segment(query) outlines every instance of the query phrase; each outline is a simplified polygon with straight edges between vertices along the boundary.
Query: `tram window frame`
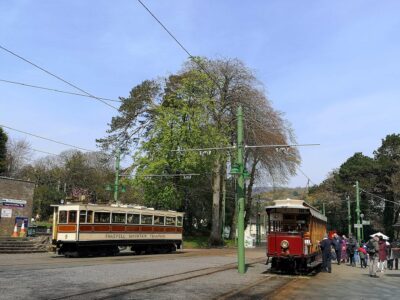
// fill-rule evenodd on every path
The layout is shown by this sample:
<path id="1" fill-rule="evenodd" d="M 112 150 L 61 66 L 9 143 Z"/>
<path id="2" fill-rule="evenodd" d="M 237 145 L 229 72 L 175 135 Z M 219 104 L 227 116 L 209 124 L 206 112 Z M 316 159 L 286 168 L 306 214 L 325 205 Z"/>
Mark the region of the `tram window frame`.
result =
<path id="1" fill-rule="evenodd" d="M 67 211 L 63 210 L 60 210 L 59 212 L 58 223 L 61 224 L 67 224 L 67 215 L 68 215 Z"/>
<path id="2" fill-rule="evenodd" d="M 84 223 L 93 223 L 94 215 L 94 211 L 90 210 L 88 210 L 87 213 L 86 222 Z"/>
<path id="3" fill-rule="evenodd" d="M 77 214 L 78 216 L 77 212 L 79 211 L 75 210 L 72 210 L 68 211 L 68 224 L 76 224 L 77 222 Z M 71 221 L 71 219 L 76 219 L 73 221 Z M 75 216 L 73 216 L 74 215 L 75 213 Z M 72 217 L 71 216 L 72 214 Z"/>
<path id="4" fill-rule="evenodd" d="M 165 216 L 158 215 L 154 215 L 154 217 L 153 224 L 156 225 L 162 225 L 162 227 L 165 223 Z M 157 219 L 157 223 L 156 221 Z"/>
<path id="5" fill-rule="evenodd" d="M 127 214 L 127 224 L 131 224 L 138 225 L 140 224 L 140 214 Z"/>
<path id="6" fill-rule="evenodd" d="M 79 213 L 79 223 L 86 223 L 87 213 L 87 211 L 85 210 L 80 210 Z M 83 220 L 82 218 L 83 216 Z"/>
<path id="7" fill-rule="evenodd" d="M 116 224 L 125 224 L 126 222 L 126 213 L 112 213 L 111 218 L 111 223 Z M 121 220 L 115 221 L 114 216 L 120 216 L 123 215 L 123 221 Z"/>
<path id="8" fill-rule="evenodd" d="M 101 224 L 110 224 L 111 218 L 111 212 L 99 212 L 95 211 L 94 216 L 94 223 Z M 108 221 L 103 221 L 99 216 L 99 218 L 97 222 L 96 217 L 96 216 L 101 214 L 105 215 L 108 214 Z M 107 218 L 105 219 L 107 220 Z"/>
<path id="9" fill-rule="evenodd" d="M 183 226 L 183 217 L 181 216 L 177 216 L 176 221 L 176 226 L 181 227 Z"/>
<path id="10" fill-rule="evenodd" d="M 139 224 L 146 225 L 153 225 L 153 215 L 149 215 L 141 214 L 140 222 L 142 222 Z M 151 223 L 144 223 L 143 221 L 143 217 L 147 218 L 150 217 L 151 217 Z"/>
<path id="11" fill-rule="evenodd" d="M 168 226 L 176 226 L 176 217 L 166 216 L 165 221 L 165 225 Z M 173 220 L 173 223 L 169 222 L 169 221 Z"/>

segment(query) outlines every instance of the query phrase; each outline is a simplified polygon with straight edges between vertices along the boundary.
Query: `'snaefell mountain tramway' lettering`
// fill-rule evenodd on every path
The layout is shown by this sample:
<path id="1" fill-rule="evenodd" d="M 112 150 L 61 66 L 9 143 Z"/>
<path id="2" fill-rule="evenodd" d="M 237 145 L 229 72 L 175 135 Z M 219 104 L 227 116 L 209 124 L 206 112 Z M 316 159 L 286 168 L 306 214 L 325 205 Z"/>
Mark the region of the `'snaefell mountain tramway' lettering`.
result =
<path id="1" fill-rule="evenodd" d="M 165 234 L 106 234 L 106 238 L 111 239 L 130 239 L 141 238 L 139 239 L 148 238 L 150 239 L 155 238 L 165 238 L 168 236 Z"/>

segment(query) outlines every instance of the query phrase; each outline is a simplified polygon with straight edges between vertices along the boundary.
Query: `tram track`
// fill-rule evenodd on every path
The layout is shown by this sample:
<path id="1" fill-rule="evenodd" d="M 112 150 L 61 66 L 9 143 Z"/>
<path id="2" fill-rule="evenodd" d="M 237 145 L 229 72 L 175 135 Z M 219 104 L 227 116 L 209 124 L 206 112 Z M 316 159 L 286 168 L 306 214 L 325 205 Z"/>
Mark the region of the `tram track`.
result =
<path id="1" fill-rule="evenodd" d="M 98 257 L 86 258 L 75 258 L 53 257 L 58 260 L 53 262 L 45 261 L 47 262 L 40 261 L 33 263 L 22 263 L 4 264 L 0 264 L 0 273 L 10 273 L 16 270 L 19 274 L 22 271 L 32 271 L 62 269 L 81 267 L 96 266 L 104 264 L 122 264 L 131 263 L 150 262 L 162 260 L 166 258 L 169 260 L 175 260 L 196 257 L 204 256 L 204 253 L 188 252 L 185 253 L 179 252 L 171 254 L 154 254 L 142 256 L 131 255 L 103 257 L 105 259 L 99 259 Z"/>
<path id="2" fill-rule="evenodd" d="M 83 292 L 66 295 L 60 297 L 52 298 L 50 300 L 75 299 L 89 298 L 103 299 L 109 299 L 116 298 L 128 295 L 132 293 L 151 289 L 167 285 L 185 281 L 218 273 L 237 268 L 237 263 L 230 263 L 221 266 L 204 268 L 173 274 L 147 279 L 134 281 L 108 286 L 103 288 L 84 291 Z M 262 259 L 254 259 L 249 261 L 248 266 L 258 263 L 263 262 L 264 258 Z"/>

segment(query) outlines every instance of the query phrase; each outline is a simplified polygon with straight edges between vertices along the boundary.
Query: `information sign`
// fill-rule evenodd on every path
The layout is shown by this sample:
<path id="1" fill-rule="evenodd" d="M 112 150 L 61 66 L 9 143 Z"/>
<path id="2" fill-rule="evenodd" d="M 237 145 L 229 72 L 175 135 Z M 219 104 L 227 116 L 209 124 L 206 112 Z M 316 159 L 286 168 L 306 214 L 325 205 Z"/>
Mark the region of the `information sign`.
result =
<path id="1" fill-rule="evenodd" d="M 10 209 L 2 208 L 1 211 L 1 218 L 11 218 L 12 216 L 12 209 Z"/>
<path id="2" fill-rule="evenodd" d="M 9 199 L 5 198 L 0 198 L 0 202 L 1 202 L 3 206 L 16 207 L 25 207 L 25 206 L 27 203 L 27 201 L 25 200 Z"/>

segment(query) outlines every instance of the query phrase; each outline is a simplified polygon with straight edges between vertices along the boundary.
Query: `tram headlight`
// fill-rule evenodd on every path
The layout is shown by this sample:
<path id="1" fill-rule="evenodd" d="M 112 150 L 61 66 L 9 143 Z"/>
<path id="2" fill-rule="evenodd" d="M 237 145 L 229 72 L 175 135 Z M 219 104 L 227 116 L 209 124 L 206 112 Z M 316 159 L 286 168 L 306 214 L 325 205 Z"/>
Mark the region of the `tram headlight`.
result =
<path id="1" fill-rule="evenodd" d="M 282 240 L 280 244 L 282 249 L 286 249 L 289 248 L 289 242 L 286 240 Z"/>

